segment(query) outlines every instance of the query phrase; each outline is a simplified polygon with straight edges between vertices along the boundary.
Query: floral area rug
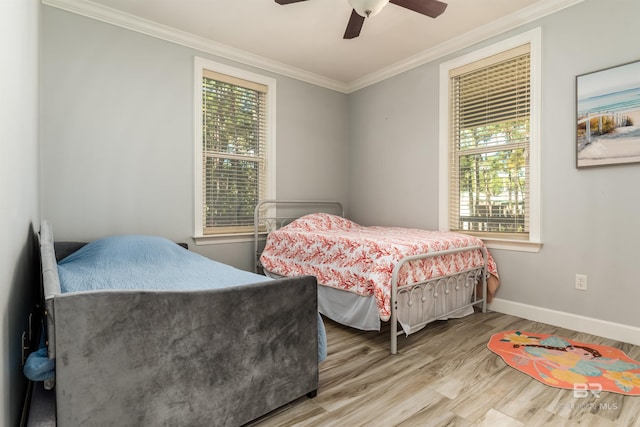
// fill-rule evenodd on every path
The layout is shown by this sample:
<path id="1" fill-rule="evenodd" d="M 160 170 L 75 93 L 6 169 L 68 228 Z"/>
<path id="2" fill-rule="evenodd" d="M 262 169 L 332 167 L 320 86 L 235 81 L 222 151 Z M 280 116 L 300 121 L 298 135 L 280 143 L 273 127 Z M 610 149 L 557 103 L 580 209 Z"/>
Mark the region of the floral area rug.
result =
<path id="1" fill-rule="evenodd" d="M 597 395 L 601 390 L 628 395 L 640 395 L 640 362 L 633 360 L 620 350 L 607 346 L 577 342 L 551 335 L 512 330 L 493 335 L 487 345 L 490 350 L 500 356 L 507 364 L 547 385 L 560 388 L 573 389 L 575 393 L 584 393 L 585 397 L 590 394 Z"/>

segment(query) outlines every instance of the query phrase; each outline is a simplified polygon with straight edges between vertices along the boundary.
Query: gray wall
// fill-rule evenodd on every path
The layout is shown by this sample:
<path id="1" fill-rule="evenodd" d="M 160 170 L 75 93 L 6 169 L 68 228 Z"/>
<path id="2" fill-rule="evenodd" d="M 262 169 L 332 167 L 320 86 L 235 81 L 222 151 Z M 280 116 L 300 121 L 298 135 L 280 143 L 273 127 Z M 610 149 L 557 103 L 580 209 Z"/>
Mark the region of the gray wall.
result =
<path id="1" fill-rule="evenodd" d="M 191 243 L 193 215 L 193 149 L 192 56 L 216 57 L 51 8 L 42 6 L 42 28 L 39 23 L 41 5 L 35 0 L 4 0 L 0 2 L 0 54 L 3 58 L 0 125 L 0 216 L 2 223 L 0 246 L 0 295 L 3 369 L 0 373 L 1 425 L 16 425 L 25 384 L 19 366 L 19 341 L 33 292 L 25 290 L 35 283 L 32 234 L 42 216 L 51 221 L 58 239 L 85 240 L 116 233 L 152 233 Z M 574 166 L 575 75 L 639 59 L 637 46 L 640 3 L 635 0 L 587 0 L 581 4 L 494 39 L 502 39 L 539 25 L 543 29 L 542 196 L 542 234 L 544 246 L 538 254 L 494 250 L 503 282 L 498 298 L 640 327 L 636 309 L 640 294 L 636 276 L 639 202 L 635 196 L 640 166 L 630 165 L 577 171 Z M 398 225 L 438 228 L 438 65 L 458 55 L 461 51 L 348 96 L 273 74 L 278 81 L 278 197 L 338 199 L 346 204 L 352 218 L 365 224 Z M 251 247 L 248 243 L 194 247 L 206 255 L 246 269 L 251 266 Z M 42 41 L 41 169 L 38 165 L 38 39 Z M 576 272 L 589 274 L 589 292 L 581 293 L 572 288 Z"/>
<path id="2" fill-rule="evenodd" d="M 249 68 L 211 55 L 46 6 L 43 10 L 43 118 L 42 122 L 43 136 L 43 217 L 52 222 L 55 239 L 86 240 L 112 234 L 131 233 L 159 234 L 174 240 L 188 242 L 195 251 L 242 268 L 252 268 L 252 243 L 196 246 L 192 242 L 194 216 L 193 57 L 200 56 L 243 68 Z M 282 199 L 301 198 L 337 199 L 347 204 L 347 185 L 348 100 L 347 95 L 280 76 L 262 72 L 277 79 L 277 197 Z"/>
<path id="3" fill-rule="evenodd" d="M 350 134 L 349 151 L 350 216 L 356 221 L 366 225 L 380 225 L 416 227 L 438 229 L 438 64 L 428 64 L 349 95 L 349 130 Z"/>
<path id="4" fill-rule="evenodd" d="M 499 268 L 503 284 L 496 297 L 516 302 L 634 326 L 640 326 L 637 307 L 640 296 L 636 267 L 639 259 L 640 222 L 637 184 L 640 178 L 640 164 L 577 170 L 575 164 L 575 79 L 578 75 L 640 59 L 637 43 L 640 37 L 637 19 L 640 15 L 640 3 L 636 0 L 587 0 L 582 3 L 474 47 L 481 47 L 538 26 L 542 28 L 542 216 L 541 220 L 543 247 L 537 254 L 499 250 L 492 251 Z M 350 132 L 350 211 L 352 219 L 365 224 L 390 224 L 438 228 L 438 65 L 471 49 L 467 49 L 354 93 L 349 98 Z M 575 273 L 588 274 L 589 291 L 583 292 L 574 289 Z"/>
<path id="5" fill-rule="evenodd" d="M 27 382 L 22 373 L 21 362 L 21 333 L 27 326 L 27 316 L 34 303 L 34 289 L 39 283 L 35 252 L 34 229 L 39 225 L 39 176 L 38 133 L 39 123 L 38 84 L 39 26 L 40 4 L 39 0 L 1 0 L 0 5 L 0 56 L 1 60 L 0 97 L 0 353 L 2 368 L 0 372 L 0 426 L 14 426 L 18 424 Z"/>
<path id="6" fill-rule="evenodd" d="M 193 155 L 192 56 L 213 56 L 52 8 L 43 7 L 43 149 L 43 216 L 51 220 L 57 239 L 90 239 L 113 233 L 154 233 L 191 243 L 193 215 Z M 640 292 L 634 281 L 635 242 L 639 236 L 635 214 L 640 204 L 633 196 L 640 166 L 632 165 L 583 170 L 575 170 L 575 75 L 639 59 L 634 43 L 640 34 L 634 19 L 640 15 L 640 3 L 633 0 L 617 0 L 614 7 L 607 0 L 587 0 L 582 3 L 472 47 L 481 47 L 538 26 L 542 27 L 543 46 L 542 129 L 542 249 L 538 254 L 493 250 L 502 277 L 500 299 L 636 326 L 640 321 L 633 311 Z M 350 217 L 364 224 L 396 225 L 438 228 L 438 75 L 440 63 L 472 49 L 465 49 L 349 95 L 345 95 L 277 75 L 278 87 L 277 156 L 278 198 L 316 198 L 341 200 L 346 203 Z M 203 254 L 243 268 L 251 267 L 251 244 L 226 244 L 194 247 Z M 579 292 L 573 288 L 576 272 L 589 275 L 589 292 Z"/>

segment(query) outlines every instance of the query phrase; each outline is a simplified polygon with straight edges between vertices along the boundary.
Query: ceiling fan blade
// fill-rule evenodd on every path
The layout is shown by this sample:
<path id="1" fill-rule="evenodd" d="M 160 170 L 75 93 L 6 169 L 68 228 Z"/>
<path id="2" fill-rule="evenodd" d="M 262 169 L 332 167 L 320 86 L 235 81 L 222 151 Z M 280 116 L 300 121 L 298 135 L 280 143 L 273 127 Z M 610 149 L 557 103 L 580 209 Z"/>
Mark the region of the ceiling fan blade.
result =
<path id="1" fill-rule="evenodd" d="M 442 14 L 447 7 L 447 3 L 442 2 L 437 0 L 391 0 L 389 2 L 416 12 L 430 17 L 435 18 Z"/>
<path id="2" fill-rule="evenodd" d="M 307 1 L 305 0 L 275 0 L 275 2 L 281 5 L 285 5 L 294 3 L 303 1 Z"/>
<path id="3" fill-rule="evenodd" d="M 354 8 L 351 15 L 347 25 L 346 30 L 343 37 L 345 39 L 352 39 L 358 37 L 362 28 L 365 18 L 357 13 Z"/>

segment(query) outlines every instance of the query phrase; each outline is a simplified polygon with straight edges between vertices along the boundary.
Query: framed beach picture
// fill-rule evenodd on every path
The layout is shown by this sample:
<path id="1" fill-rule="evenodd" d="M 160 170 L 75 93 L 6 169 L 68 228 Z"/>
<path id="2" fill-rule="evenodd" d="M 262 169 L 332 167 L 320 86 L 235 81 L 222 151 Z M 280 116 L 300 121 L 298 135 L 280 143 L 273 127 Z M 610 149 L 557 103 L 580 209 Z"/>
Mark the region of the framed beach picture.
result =
<path id="1" fill-rule="evenodd" d="M 625 64 L 577 76 L 576 81 L 577 107 L 577 129 L 576 164 L 577 168 L 634 163 L 640 162 L 640 61 Z"/>

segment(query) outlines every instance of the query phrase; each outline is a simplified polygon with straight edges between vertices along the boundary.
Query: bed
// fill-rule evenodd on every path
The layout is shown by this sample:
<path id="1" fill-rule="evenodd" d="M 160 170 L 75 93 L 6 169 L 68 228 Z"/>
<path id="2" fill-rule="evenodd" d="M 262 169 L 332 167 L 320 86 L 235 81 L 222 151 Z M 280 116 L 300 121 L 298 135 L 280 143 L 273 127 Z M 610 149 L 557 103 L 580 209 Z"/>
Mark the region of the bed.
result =
<path id="1" fill-rule="evenodd" d="M 55 392 L 57 425 L 242 425 L 300 397 L 317 395 L 318 367 L 323 328 L 318 321 L 316 278 L 308 276 L 275 280 L 208 260 L 165 239 L 148 236 L 123 236 L 101 239 L 88 244 L 54 243 L 51 228 L 45 220 L 41 225 L 40 243 L 47 326 L 46 356 L 55 362 Z M 154 273 L 142 272 L 131 264 L 143 265 Z M 58 264 L 55 249 L 67 255 Z M 117 273 L 104 280 L 104 268 Z M 204 266 L 205 277 L 194 271 Z"/>
<path id="2" fill-rule="evenodd" d="M 474 306 L 479 306 L 485 313 L 487 300 L 499 285 L 496 263 L 480 239 L 464 234 L 395 227 L 364 227 L 345 218 L 342 206 L 339 202 L 289 201 L 265 201 L 256 206 L 254 222 L 254 242 L 256 253 L 256 271 L 262 271 L 273 277 L 286 277 L 304 274 L 314 275 L 318 281 L 319 310 L 324 315 L 342 324 L 364 330 L 380 330 L 382 322 L 390 322 L 390 349 L 392 354 L 397 353 L 397 337 L 403 333 L 407 335 L 417 332 L 435 320 L 465 316 L 474 312 Z M 491 280 L 490 294 L 486 285 Z"/>

